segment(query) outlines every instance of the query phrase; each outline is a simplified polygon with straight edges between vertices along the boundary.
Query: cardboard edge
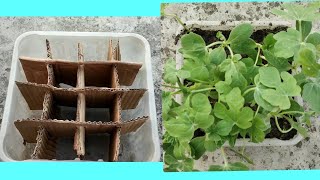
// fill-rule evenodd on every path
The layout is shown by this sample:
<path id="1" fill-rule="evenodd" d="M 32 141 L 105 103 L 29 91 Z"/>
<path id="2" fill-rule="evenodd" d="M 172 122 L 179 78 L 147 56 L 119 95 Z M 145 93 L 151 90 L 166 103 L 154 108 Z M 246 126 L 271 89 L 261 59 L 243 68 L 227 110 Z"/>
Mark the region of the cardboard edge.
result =
<path id="1" fill-rule="evenodd" d="M 112 132 L 111 137 L 110 146 L 109 144 L 110 149 L 109 153 L 110 153 L 109 157 L 109 161 L 114 162 L 118 161 L 118 160 L 120 145 L 121 128 L 119 127 L 118 127 Z"/>
<path id="2" fill-rule="evenodd" d="M 149 120 L 149 116 L 141 116 L 143 117 L 138 117 L 134 119 L 132 119 L 123 123 L 122 122 L 121 129 L 122 129 L 121 132 L 123 134 L 125 134 L 137 131 L 142 125 L 144 125 L 147 120 Z"/>
<path id="3" fill-rule="evenodd" d="M 31 159 L 54 159 L 55 157 L 55 152 L 56 144 L 55 140 L 51 139 L 49 136 L 48 132 L 43 127 L 39 127 L 39 130 L 37 131 L 36 146 L 32 155 L 31 154 Z"/>
<path id="4" fill-rule="evenodd" d="M 41 115 L 41 119 L 48 119 L 53 117 L 53 97 L 51 92 L 49 91 L 47 91 L 44 96 L 43 105 L 43 110 Z"/>

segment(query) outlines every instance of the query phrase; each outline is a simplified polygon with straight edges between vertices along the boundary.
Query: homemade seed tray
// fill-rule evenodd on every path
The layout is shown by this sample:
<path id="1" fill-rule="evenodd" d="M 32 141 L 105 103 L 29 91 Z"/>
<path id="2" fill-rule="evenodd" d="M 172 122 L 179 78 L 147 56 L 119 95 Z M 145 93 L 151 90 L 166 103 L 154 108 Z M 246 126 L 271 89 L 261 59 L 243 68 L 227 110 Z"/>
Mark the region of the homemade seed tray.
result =
<path id="1" fill-rule="evenodd" d="M 144 63 L 121 61 L 121 51 L 119 38 L 109 38 L 105 43 L 105 60 L 87 60 L 84 50 L 83 43 L 73 43 L 76 48 L 77 60 L 64 59 L 60 57 L 56 58 L 53 49 L 54 40 L 43 39 L 43 45 L 46 49 L 46 58 L 35 58 L 22 55 L 18 57 L 21 64 L 21 69 L 25 75 L 26 81 L 16 80 L 15 83 L 25 101 L 25 105 L 33 112 L 38 112 L 14 120 L 14 124 L 22 138 L 21 144 L 33 145 L 33 150 L 29 155 L 22 151 L 20 155 L 14 155 L 16 160 L 73 160 L 108 161 L 114 162 L 119 160 L 119 152 L 124 154 L 128 151 L 130 146 L 145 146 L 147 142 L 152 145 L 150 150 L 144 154 L 152 157 L 144 157 L 136 151 L 142 148 L 133 148 L 130 159 L 123 158 L 122 161 L 152 161 L 158 159 L 159 150 L 156 144 L 154 133 L 150 136 L 154 139 L 144 142 L 128 144 L 128 148 L 120 148 L 122 136 L 139 130 L 146 125 L 149 133 L 154 130 L 150 125 L 149 113 L 143 114 L 141 112 L 143 107 L 140 103 L 146 104 L 145 94 L 148 93 L 147 88 L 138 86 L 135 80 Z M 136 139 L 141 141 L 142 133 Z M 134 138 L 126 138 L 125 142 L 132 140 Z M 73 146 L 65 145 L 67 141 Z M 123 112 L 133 110 L 133 113 Z M 132 153 L 138 153 L 137 157 Z M 3 135 L 0 139 L 3 141 Z"/>

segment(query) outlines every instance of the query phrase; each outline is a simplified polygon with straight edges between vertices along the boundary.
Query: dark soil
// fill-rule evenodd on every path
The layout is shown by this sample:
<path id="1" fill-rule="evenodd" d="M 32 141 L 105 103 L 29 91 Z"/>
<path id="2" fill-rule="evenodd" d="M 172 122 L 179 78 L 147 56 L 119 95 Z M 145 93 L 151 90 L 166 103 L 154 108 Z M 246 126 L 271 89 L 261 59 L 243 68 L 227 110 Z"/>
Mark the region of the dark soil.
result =
<path id="1" fill-rule="evenodd" d="M 266 138 L 275 138 L 283 140 L 287 140 L 291 139 L 297 134 L 297 130 L 294 129 L 289 132 L 285 134 L 281 133 L 276 126 L 275 120 L 273 119 L 271 119 L 270 122 L 271 126 L 271 130 L 266 136 Z M 291 128 L 291 126 L 289 122 L 285 119 L 278 119 L 279 125 L 281 128 L 285 130 Z"/>
<path id="2" fill-rule="evenodd" d="M 203 30 L 198 28 L 194 28 L 196 29 L 193 29 L 193 32 L 199 35 L 203 38 L 206 43 L 206 44 L 210 44 L 214 42 L 219 41 L 219 40 L 216 36 L 216 34 L 218 31 Z M 229 37 L 230 31 L 221 31 L 223 35 L 227 38 Z"/>
<path id="3" fill-rule="evenodd" d="M 184 79 L 183 84 L 183 85 L 187 85 L 185 86 L 189 87 L 191 86 L 194 85 L 194 82 L 190 81 L 186 79 Z"/>
<path id="4" fill-rule="evenodd" d="M 194 132 L 194 137 L 193 138 L 204 136 L 205 136 L 205 132 L 201 129 L 200 128 L 198 129 Z"/>
<path id="5" fill-rule="evenodd" d="M 293 138 L 297 133 L 297 130 L 295 129 L 293 129 L 287 133 L 284 134 L 279 131 L 277 127 L 274 119 L 272 119 L 274 118 L 270 119 L 271 129 L 269 133 L 267 133 L 266 138 L 276 138 L 282 140 L 289 140 Z M 282 128 L 280 129 L 286 130 L 290 128 L 291 128 L 291 126 L 289 122 L 285 119 L 278 119 L 279 125 Z M 238 138 L 242 138 L 239 134 L 238 137 Z M 250 138 L 247 134 L 246 138 Z M 295 118 L 294 121 L 296 121 Z"/>
<path id="6" fill-rule="evenodd" d="M 297 133 L 297 130 L 293 129 L 287 133 L 284 134 L 280 132 L 276 126 L 275 120 L 273 119 L 271 119 L 270 122 L 271 126 L 271 130 L 266 136 L 266 138 L 276 138 L 282 140 L 289 140 L 293 138 Z M 291 128 L 291 126 L 289 122 L 285 119 L 278 119 L 279 125 L 283 130 L 287 130 L 287 129 Z M 198 137 L 205 136 L 205 132 L 201 129 L 197 129 L 194 133 L 194 137 L 192 138 Z M 237 138 L 242 138 L 239 134 L 239 137 Z M 245 138 L 249 138 L 249 136 L 248 136 Z"/>
<path id="7" fill-rule="evenodd" d="M 214 99 L 210 97 L 208 97 L 210 103 L 213 108 L 214 105 L 217 101 L 217 99 Z"/>
<path id="8" fill-rule="evenodd" d="M 275 34 L 276 33 L 281 32 L 279 31 L 284 31 L 288 28 L 284 26 L 281 27 L 277 27 L 271 30 L 258 30 L 254 32 L 251 38 L 255 40 L 256 42 L 261 43 L 266 36 L 271 33 Z"/>
<path id="9" fill-rule="evenodd" d="M 271 124 L 271 128 L 270 132 L 266 135 L 266 138 L 276 138 L 282 140 L 289 140 L 293 138 L 297 133 L 297 130 L 293 129 L 287 133 L 284 134 L 280 132 L 276 126 L 274 119 L 271 119 L 270 124 Z M 278 119 L 279 125 L 283 130 L 287 130 L 287 129 L 291 128 L 291 126 L 289 122 L 285 119 Z M 198 137 L 205 136 L 205 132 L 201 129 L 197 129 L 194 133 L 194 137 L 192 138 Z M 238 138 L 241 139 L 243 138 L 239 135 Z M 248 136 L 246 136 L 246 138 L 251 138 Z"/>
<path id="10" fill-rule="evenodd" d="M 245 103 L 244 107 L 245 106 L 249 107 L 255 112 L 257 110 L 258 106 L 256 103 L 254 106 L 252 106 L 248 103 Z"/>
<path id="11" fill-rule="evenodd" d="M 278 26 L 280 27 L 275 27 L 274 29 L 266 30 L 260 30 L 254 31 L 251 37 L 254 40 L 259 43 L 261 43 L 262 42 L 264 37 L 266 37 L 269 33 L 273 33 L 274 34 L 281 31 L 285 31 L 287 27 L 283 26 Z M 195 28 L 191 30 L 191 31 L 199 35 L 203 38 L 206 43 L 206 44 L 210 44 L 216 41 L 219 41 L 218 37 L 217 39 L 216 37 L 216 33 L 219 31 L 207 30 L 203 30 L 199 28 Z M 175 45 L 178 42 L 182 35 L 187 34 L 187 31 L 183 30 L 180 34 L 176 36 L 175 41 Z M 221 31 L 223 35 L 227 38 L 229 37 L 230 31 Z M 269 25 L 272 26 L 272 24 Z"/>

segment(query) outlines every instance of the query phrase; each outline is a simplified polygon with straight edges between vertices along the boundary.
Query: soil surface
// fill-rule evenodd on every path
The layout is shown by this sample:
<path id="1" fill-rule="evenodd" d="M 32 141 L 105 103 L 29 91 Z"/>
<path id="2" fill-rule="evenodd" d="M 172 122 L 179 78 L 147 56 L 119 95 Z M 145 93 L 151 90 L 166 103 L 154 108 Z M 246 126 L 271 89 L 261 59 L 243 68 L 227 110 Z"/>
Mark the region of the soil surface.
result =
<path id="1" fill-rule="evenodd" d="M 205 133 L 202 129 L 198 128 L 194 133 L 194 137 L 193 138 L 204 136 L 205 136 Z"/>
<path id="2" fill-rule="evenodd" d="M 297 130 L 293 129 L 287 133 L 284 134 L 280 132 L 276 126 L 275 120 L 273 119 L 271 119 L 270 122 L 271 126 L 271 130 L 270 131 L 266 136 L 266 138 L 276 138 L 282 140 L 289 140 L 293 138 L 297 133 Z M 287 129 L 291 128 L 291 126 L 289 122 L 285 119 L 278 119 L 279 125 L 283 130 L 287 130 Z M 205 136 L 205 132 L 201 129 L 197 129 L 194 133 L 194 137 L 192 138 L 198 137 Z M 238 139 L 242 139 L 243 138 L 239 135 Z M 245 138 L 249 138 L 248 136 Z"/>
<path id="3" fill-rule="evenodd" d="M 266 37 L 269 33 L 273 33 L 274 34 L 281 31 L 285 31 L 287 27 L 283 26 L 278 26 L 280 27 L 275 27 L 274 29 L 270 29 L 266 30 L 266 29 L 254 31 L 251 37 L 254 40 L 259 43 L 261 43 L 262 42 L 264 37 Z M 210 44 L 216 41 L 220 41 L 219 40 L 216 36 L 216 33 L 219 31 L 209 30 L 203 30 L 199 28 L 195 28 L 191 30 L 191 31 L 199 35 L 203 38 L 206 43 L 206 44 Z M 182 35 L 187 34 L 187 31 L 185 30 L 175 37 L 175 45 L 178 42 Z M 226 39 L 229 37 L 230 32 L 229 30 L 225 31 L 221 31 L 223 35 L 224 35 Z M 272 24 L 268 24 L 271 26 L 272 26 Z"/>
<path id="4" fill-rule="evenodd" d="M 281 133 L 276 126 L 275 120 L 273 119 L 271 119 L 270 122 L 271 126 L 271 130 L 266 136 L 266 138 L 275 138 L 283 140 L 287 140 L 291 139 L 297 134 L 297 130 L 296 129 L 292 129 L 292 130 L 285 134 Z M 283 130 L 287 130 L 287 129 L 291 128 L 291 126 L 289 122 L 285 119 L 278 119 L 279 125 Z"/>

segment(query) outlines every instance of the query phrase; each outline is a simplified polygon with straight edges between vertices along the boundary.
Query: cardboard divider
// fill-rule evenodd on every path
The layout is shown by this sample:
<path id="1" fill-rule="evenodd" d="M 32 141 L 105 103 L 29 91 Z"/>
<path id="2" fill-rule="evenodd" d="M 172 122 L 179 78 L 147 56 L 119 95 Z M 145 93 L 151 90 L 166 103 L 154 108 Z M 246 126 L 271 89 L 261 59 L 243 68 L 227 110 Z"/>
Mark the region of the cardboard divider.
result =
<path id="1" fill-rule="evenodd" d="M 50 119 L 46 120 L 36 119 L 25 119 L 23 120 L 19 120 L 15 121 L 15 125 L 20 132 L 26 142 L 31 143 L 36 143 L 37 132 L 40 126 L 43 126 L 52 136 L 57 137 L 74 137 L 77 127 L 84 126 L 87 134 L 102 133 L 110 133 L 110 132 L 113 128 L 117 126 L 117 125 L 112 123 L 92 122 L 86 121 L 88 122 L 80 122 L 72 120 L 54 120 Z"/>
<path id="2" fill-rule="evenodd" d="M 105 134 L 110 135 L 109 149 L 105 150 L 104 161 L 118 162 L 118 157 L 120 145 L 120 136 L 127 133 L 134 132 L 143 125 L 148 118 L 147 116 L 126 121 L 121 121 L 121 113 L 122 109 L 134 109 L 137 105 L 147 89 L 134 89 L 120 88 L 121 85 L 130 86 L 133 82 L 142 65 L 137 63 L 121 62 L 121 57 L 119 39 L 114 49 L 110 39 L 106 61 L 85 61 L 82 45 L 78 42 L 78 62 L 54 59 L 52 57 L 50 42 L 46 39 L 47 55 L 47 59 L 23 57 L 19 57 L 21 63 L 26 75 L 28 82 L 15 82 L 29 106 L 30 110 L 43 110 L 42 114 L 40 118 L 18 120 L 13 123 L 19 131 L 26 143 L 37 143 L 31 158 L 34 159 L 56 159 L 57 143 L 57 138 L 73 138 L 73 148 L 80 159 L 86 159 L 86 149 L 85 141 L 87 135 L 94 135 Z M 105 122 L 95 120 L 91 121 L 86 120 L 86 108 L 106 108 L 107 116 L 100 116 L 107 121 Z M 61 83 L 68 85 L 67 88 L 60 88 Z M 75 116 L 68 116 L 73 112 Z M 72 117 L 72 120 L 68 120 L 68 118 Z M 62 110 L 62 107 L 67 108 Z"/>
<path id="3" fill-rule="evenodd" d="M 36 140 L 36 145 L 34 151 L 34 152 L 31 156 L 32 159 L 54 159 L 55 157 L 55 153 L 56 143 L 55 139 L 52 139 L 47 132 L 45 128 L 42 127 L 38 129 Z"/>
<path id="4" fill-rule="evenodd" d="M 47 64 L 48 79 L 47 84 L 49 85 L 56 86 L 56 82 L 54 72 L 53 66 L 49 64 Z"/>
<path id="5" fill-rule="evenodd" d="M 74 149 L 76 152 L 78 157 L 81 158 L 85 155 L 85 131 L 84 127 L 80 126 L 81 127 L 77 127 L 74 138 Z M 85 112 L 86 106 L 85 95 L 82 91 L 78 94 L 77 111 L 77 115 L 76 120 L 79 122 L 85 122 Z M 85 86 L 85 80 L 84 65 L 79 65 L 78 67 L 77 80 L 77 88 L 84 88 Z M 78 43 L 78 61 L 83 63 L 84 59 L 82 47 L 80 43 Z"/>
<path id="6" fill-rule="evenodd" d="M 47 84 L 48 80 L 48 74 L 46 66 L 48 64 L 44 63 L 40 63 L 31 61 L 20 60 L 21 64 L 28 82 L 34 82 L 40 84 Z"/>
<path id="7" fill-rule="evenodd" d="M 122 107 L 124 110 L 128 109 L 132 109 L 136 108 L 140 100 L 143 96 L 146 90 L 140 89 L 138 90 L 130 90 L 122 94 L 122 98 L 121 101 Z"/>
<path id="8" fill-rule="evenodd" d="M 114 98 L 111 110 L 112 111 L 111 116 L 112 123 L 113 122 L 120 122 L 121 114 L 121 101 L 122 95 L 120 94 L 116 94 L 115 98 Z M 112 88 L 118 88 L 120 87 L 119 83 L 117 67 L 114 65 L 112 69 Z"/>
<path id="9" fill-rule="evenodd" d="M 113 67 L 112 65 L 112 69 L 111 84 L 111 88 L 120 88 L 118 73 L 116 65 L 114 65 Z"/>
<path id="10" fill-rule="evenodd" d="M 87 77 L 85 82 L 92 82 L 93 86 L 101 86 L 101 82 L 104 82 L 108 76 L 110 76 L 111 69 L 113 65 L 116 65 L 118 70 L 119 82 L 120 85 L 131 86 L 137 74 L 142 66 L 142 64 L 138 63 L 127 62 L 117 61 L 88 61 L 80 62 L 54 59 L 50 60 L 40 58 L 20 57 L 19 58 L 26 75 L 28 82 L 32 82 L 40 84 L 46 84 L 48 76 L 46 66 L 47 64 L 51 64 L 53 67 L 57 82 L 62 82 L 73 86 L 74 88 L 76 85 L 76 80 L 78 65 L 83 64 L 85 69 L 85 73 Z M 99 74 L 99 76 L 96 75 Z"/>
<path id="11" fill-rule="evenodd" d="M 37 132 L 41 126 L 45 128 L 49 134 L 55 137 L 73 137 L 75 133 L 76 127 L 83 126 L 86 130 L 86 134 L 105 133 L 110 133 L 114 128 L 121 127 L 122 129 L 121 134 L 126 134 L 135 131 L 143 125 L 148 118 L 149 117 L 146 116 L 142 117 L 119 123 L 113 122 L 94 122 L 88 121 L 84 122 L 80 122 L 72 120 L 64 120 L 50 119 L 46 120 L 36 119 L 24 119 L 15 121 L 14 124 L 21 134 L 26 142 L 31 143 L 36 143 Z"/>
<path id="12" fill-rule="evenodd" d="M 126 134 L 132 132 L 134 132 L 142 126 L 149 118 L 148 116 L 142 116 L 144 117 L 140 117 L 133 119 L 132 119 L 128 121 L 123 122 L 121 126 L 121 134 Z"/>
<path id="13" fill-rule="evenodd" d="M 108 45 L 107 49 L 108 49 L 107 57 L 107 61 L 121 61 L 120 43 L 118 39 L 117 42 L 115 49 L 114 47 L 113 49 L 113 41 L 114 40 L 110 39 Z"/>
<path id="14" fill-rule="evenodd" d="M 44 96 L 43 105 L 43 109 L 41 117 L 41 119 L 48 119 L 53 118 L 54 114 L 53 103 L 53 99 L 52 95 L 50 91 L 47 91 Z"/>
<path id="15" fill-rule="evenodd" d="M 117 94 L 113 101 L 113 105 L 111 109 L 112 113 L 111 114 L 111 121 L 114 122 L 121 122 L 121 99 L 122 99 L 120 94 Z"/>
<path id="16" fill-rule="evenodd" d="M 47 133 L 46 129 L 42 126 L 40 126 L 38 131 L 37 134 L 36 143 L 37 141 L 36 146 L 32 155 L 31 156 L 32 159 L 53 159 L 55 156 L 55 142 L 50 140 Z M 53 99 L 52 95 L 50 91 L 46 91 L 46 92 L 43 99 L 43 110 L 41 115 L 41 119 L 43 120 L 48 119 L 53 117 Z M 46 65 L 48 77 L 47 78 L 47 84 L 50 85 L 54 86 L 56 82 L 55 81 L 54 71 L 52 65 L 48 64 Z M 46 39 L 47 54 L 47 58 L 52 59 L 52 55 L 50 46 L 50 42 Z"/>
<path id="17" fill-rule="evenodd" d="M 47 57 L 49 59 L 53 59 L 52 56 L 51 50 L 50 43 L 48 39 L 46 39 L 46 43 Z"/>
<path id="18" fill-rule="evenodd" d="M 76 150 L 78 157 L 83 157 L 85 153 L 85 131 L 84 127 L 80 127 L 82 126 L 78 127 L 77 127 L 74 138 L 74 150 Z M 76 121 L 81 122 L 85 122 L 85 110 L 86 106 L 85 101 L 85 96 L 83 93 L 79 93 L 78 98 L 77 114 Z"/>
<path id="19" fill-rule="evenodd" d="M 113 43 L 112 39 L 110 39 L 107 47 L 108 51 L 107 52 L 107 59 L 105 60 L 109 61 L 112 61 L 113 59 L 113 47 L 112 43 Z"/>
<path id="20" fill-rule="evenodd" d="M 121 128 L 115 128 L 112 133 L 111 136 L 110 148 L 109 155 L 109 161 L 114 162 L 118 161 L 118 157 L 120 146 L 120 140 L 121 132 Z"/>
<path id="21" fill-rule="evenodd" d="M 112 105 L 112 101 L 118 93 L 122 96 L 121 101 L 122 109 L 134 109 L 138 104 L 141 98 L 147 90 L 145 89 L 129 89 L 97 88 L 58 88 L 46 85 L 40 84 L 20 82 L 16 82 L 16 84 L 25 99 L 31 110 L 41 110 L 44 96 L 48 90 L 52 93 L 57 104 L 67 106 L 76 107 L 77 98 L 79 92 L 84 92 L 86 99 L 86 107 L 93 107 L 98 108 L 111 107 Z"/>
<path id="22" fill-rule="evenodd" d="M 118 39 L 117 44 L 114 50 L 114 60 L 119 61 L 121 61 L 121 56 L 120 47 L 120 43 Z"/>

